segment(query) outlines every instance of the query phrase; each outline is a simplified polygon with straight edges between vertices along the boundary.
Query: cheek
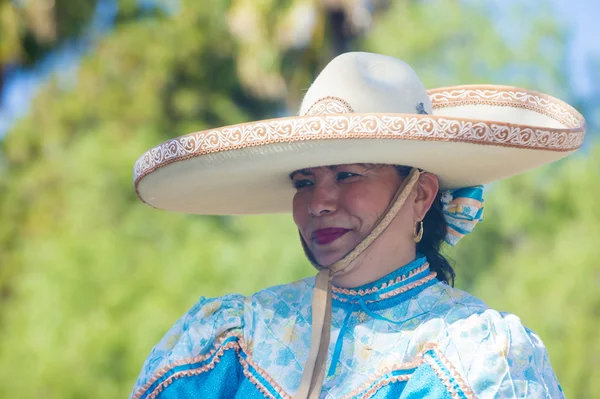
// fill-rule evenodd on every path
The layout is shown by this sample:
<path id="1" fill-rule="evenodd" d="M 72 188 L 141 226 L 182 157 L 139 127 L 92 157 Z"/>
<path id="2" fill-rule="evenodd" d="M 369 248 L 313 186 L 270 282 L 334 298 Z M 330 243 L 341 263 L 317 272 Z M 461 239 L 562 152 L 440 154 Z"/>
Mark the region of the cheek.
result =
<path id="1" fill-rule="evenodd" d="M 395 223 L 396 229 L 400 230 L 404 232 L 412 232 L 414 225 L 413 219 L 414 215 L 413 211 L 410 207 L 405 205 L 401 208 L 396 216 L 394 221 Z M 412 198 L 408 197 L 407 202 Z"/>
<path id="2" fill-rule="evenodd" d="M 390 227 L 393 230 L 398 234 L 408 237 L 412 237 L 413 229 L 415 225 L 415 217 L 414 208 L 410 204 L 414 203 L 416 199 L 416 193 L 411 193 L 407 198 L 405 204 L 401 208 L 394 219 Z"/>
<path id="3" fill-rule="evenodd" d="M 293 219 L 298 228 L 301 230 L 306 226 L 308 215 L 307 202 L 306 204 L 305 196 L 300 193 L 296 193 L 293 199 L 292 204 L 293 209 L 292 211 Z"/>
<path id="4" fill-rule="evenodd" d="M 382 192 L 366 185 L 361 187 L 357 185 L 348 191 L 344 197 L 344 208 L 346 212 L 360 220 L 361 225 L 361 229 L 371 229 L 374 224 L 387 208 L 390 199 L 387 192 Z"/>

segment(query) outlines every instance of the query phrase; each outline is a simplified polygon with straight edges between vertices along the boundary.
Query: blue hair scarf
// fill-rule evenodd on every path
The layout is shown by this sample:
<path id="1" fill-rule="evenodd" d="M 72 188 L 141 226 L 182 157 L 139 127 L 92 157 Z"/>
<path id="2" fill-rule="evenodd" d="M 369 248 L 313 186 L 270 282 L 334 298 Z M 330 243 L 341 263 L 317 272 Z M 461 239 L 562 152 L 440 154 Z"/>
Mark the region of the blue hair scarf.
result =
<path id="1" fill-rule="evenodd" d="M 483 186 L 477 186 L 448 190 L 442 193 L 441 199 L 443 212 L 448 226 L 445 241 L 449 244 L 453 246 L 463 237 L 471 232 L 474 228 L 476 224 L 482 221 L 483 207 Z"/>

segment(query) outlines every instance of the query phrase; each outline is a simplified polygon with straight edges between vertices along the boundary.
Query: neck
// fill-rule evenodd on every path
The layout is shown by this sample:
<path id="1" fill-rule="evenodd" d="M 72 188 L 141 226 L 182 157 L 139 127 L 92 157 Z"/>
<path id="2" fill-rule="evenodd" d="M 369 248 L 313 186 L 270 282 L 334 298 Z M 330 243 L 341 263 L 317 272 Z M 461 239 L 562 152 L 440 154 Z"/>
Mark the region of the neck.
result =
<path id="1" fill-rule="evenodd" d="M 333 281 L 334 285 L 341 288 L 352 288 L 361 286 L 376 281 L 392 272 L 416 259 L 416 250 L 413 245 L 412 249 L 399 252 L 386 256 L 379 255 L 382 251 L 377 251 L 374 247 L 373 250 L 367 250 L 355 259 L 350 265 L 348 272 L 341 271 L 334 276 Z"/>

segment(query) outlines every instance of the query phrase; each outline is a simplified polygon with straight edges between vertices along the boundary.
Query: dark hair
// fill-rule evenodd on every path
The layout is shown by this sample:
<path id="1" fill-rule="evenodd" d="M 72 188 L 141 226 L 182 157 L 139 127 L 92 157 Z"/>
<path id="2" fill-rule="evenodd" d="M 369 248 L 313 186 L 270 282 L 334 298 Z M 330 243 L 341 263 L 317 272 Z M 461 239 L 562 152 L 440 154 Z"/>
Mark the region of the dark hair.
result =
<path id="1" fill-rule="evenodd" d="M 453 286 L 455 278 L 455 273 L 448 261 L 440 252 L 440 248 L 443 242 L 447 232 L 447 223 L 442 210 L 441 193 L 438 193 L 431 207 L 423 219 L 423 235 L 421 241 L 415 246 L 418 253 L 422 254 L 426 257 L 432 271 L 437 272 L 437 278 L 441 281 Z M 405 166 L 395 165 L 395 168 L 402 177 L 408 176 L 412 168 Z"/>

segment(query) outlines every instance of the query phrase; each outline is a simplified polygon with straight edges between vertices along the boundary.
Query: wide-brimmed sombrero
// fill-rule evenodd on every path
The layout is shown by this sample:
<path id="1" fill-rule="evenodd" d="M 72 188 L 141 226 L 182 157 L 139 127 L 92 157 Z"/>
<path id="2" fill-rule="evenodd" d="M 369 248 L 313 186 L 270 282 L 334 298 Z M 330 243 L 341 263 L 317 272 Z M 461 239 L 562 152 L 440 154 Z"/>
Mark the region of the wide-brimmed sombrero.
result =
<path id="1" fill-rule="evenodd" d="M 551 96 L 515 87 L 488 85 L 455 86 L 426 90 L 415 73 L 406 63 L 391 57 L 367 53 L 346 53 L 331 61 L 313 83 L 305 96 L 298 116 L 245 123 L 202 131 L 175 138 L 149 150 L 137 160 L 134 170 L 135 187 L 140 199 L 156 208 L 196 214 L 248 214 L 285 212 L 290 210 L 294 191 L 288 175 L 293 171 L 309 167 L 353 163 L 371 163 L 409 165 L 438 175 L 442 190 L 484 184 L 560 159 L 578 149 L 582 144 L 585 132 L 585 119 L 573 107 Z"/>

